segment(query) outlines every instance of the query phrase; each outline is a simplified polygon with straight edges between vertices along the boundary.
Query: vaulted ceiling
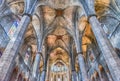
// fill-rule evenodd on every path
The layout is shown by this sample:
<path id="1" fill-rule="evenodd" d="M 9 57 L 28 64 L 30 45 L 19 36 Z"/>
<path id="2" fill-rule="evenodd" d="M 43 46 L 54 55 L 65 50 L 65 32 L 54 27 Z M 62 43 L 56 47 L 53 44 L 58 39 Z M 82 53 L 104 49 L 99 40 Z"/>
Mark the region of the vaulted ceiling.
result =
<path id="1" fill-rule="evenodd" d="M 85 52 L 87 49 L 86 44 L 92 43 L 91 38 L 95 38 L 94 37 L 91 30 L 90 25 L 87 21 L 84 11 L 81 7 L 79 7 L 77 6 L 81 4 L 77 1 L 79 0 L 39 0 L 41 1 L 37 4 L 39 5 L 43 5 L 37 8 L 35 13 L 33 17 L 32 16 L 32 21 L 29 26 L 26 32 L 25 37 L 25 42 L 29 43 L 32 47 L 33 51 L 34 52 L 38 51 L 36 50 L 37 46 L 36 47 L 37 42 L 36 39 L 37 41 L 36 33 L 39 33 L 34 30 L 34 27 L 37 27 L 37 29 L 41 29 L 41 25 L 45 24 L 44 25 L 44 27 L 47 28 L 51 27 L 52 31 L 50 33 L 46 32 L 48 34 L 45 39 L 45 44 L 47 44 L 47 47 L 54 49 L 50 52 L 50 60 L 51 64 L 58 59 L 64 60 L 66 64 L 69 64 L 69 48 L 71 44 L 71 42 L 69 41 L 73 40 L 73 42 L 74 42 L 72 34 L 74 31 L 70 31 L 68 30 L 73 30 L 74 27 L 73 22 L 74 15 L 76 11 L 77 8 L 78 10 L 78 24 L 79 30 L 80 32 L 85 31 L 83 35 L 82 41 L 83 45 L 83 51 Z M 24 11 L 24 1 L 22 0 L 7 0 L 8 4 L 9 4 L 10 8 L 14 14 L 21 18 L 22 14 Z M 109 6 L 110 2 L 110 0 L 95 0 L 95 9 L 97 13 L 98 17 L 101 14 L 103 14 L 107 8 L 104 6 L 103 5 Z M 39 21 L 43 20 L 42 21 L 42 22 Z"/>

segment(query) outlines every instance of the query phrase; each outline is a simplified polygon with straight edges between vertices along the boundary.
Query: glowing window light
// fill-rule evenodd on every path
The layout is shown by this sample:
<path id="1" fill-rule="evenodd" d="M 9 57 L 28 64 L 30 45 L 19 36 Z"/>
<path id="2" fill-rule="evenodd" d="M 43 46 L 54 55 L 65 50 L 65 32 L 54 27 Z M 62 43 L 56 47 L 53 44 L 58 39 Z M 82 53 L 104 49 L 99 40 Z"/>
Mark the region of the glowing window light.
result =
<path id="1" fill-rule="evenodd" d="M 12 39 L 18 26 L 18 21 L 14 21 L 13 24 L 10 29 L 8 33 L 7 33 L 10 38 L 11 39 Z"/>

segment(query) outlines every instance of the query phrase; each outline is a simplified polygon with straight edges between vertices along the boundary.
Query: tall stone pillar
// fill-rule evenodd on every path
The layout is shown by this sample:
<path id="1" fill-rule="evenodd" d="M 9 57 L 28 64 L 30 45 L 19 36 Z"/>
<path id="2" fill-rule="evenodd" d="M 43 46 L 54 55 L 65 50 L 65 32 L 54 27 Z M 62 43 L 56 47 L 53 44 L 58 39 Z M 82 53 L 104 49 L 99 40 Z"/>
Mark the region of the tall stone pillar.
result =
<path id="1" fill-rule="evenodd" d="M 76 34 L 76 40 L 75 38 L 76 42 L 76 48 L 78 56 L 78 61 L 81 73 L 82 79 L 82 81 L 88 81 L 87 73 L 85 68 L 85 64 L 84 57 L 82 51 L 82 36 L 79 36 L 79 33 Z M 77 29 L 77 31 L 78 31 L 78 30 Z"/>
<path id="2" fill-rule="evenodd" d="M 42 72 L 41 76 L 41 80 L 39 81 L 45 81 L 46 74 L 46 70 L 44 69 Z"/>
<path id="3" fill-rule="evenodd" d="M 37 79 L 37 81 L 40 81 L 40 74 L 39 72 Z"/>
<path id="4" fill-rule="evenodd" d="M 68 81 L 73 81 L 71 79 L 72 75 L 71 77 L 72 71 L 71 73 L 72 69 L 71 68 L 71 59 L 69 57 L 69 63 L 70 65 L 68 65 L 69 68 L 67 74 L 68 72 Z M 63 76 L 64 76 L 64 75 L 63 74 Z"/>
<path id="5" fill-rule="evenodd" d="M 96 38 L 98 44 L 102 52 L 104 57 L 109 69 L 113 79 L 115 80 L 113 81 L 120 81 L 120 75 L 119 77 L 120 73 L 120 61 L 117 55 L 110 42 L 107 38 L 107 37 L 104 31 L 101 26 L 101 25 L 98 20 L 95 14 L 94 5 L 94 0 L 78 0 L 81 2 L 83 9 L 84 7 L 85 12 L 88 17 L 88 20 L 91 25 L 91 27 L 93 31 Z"/>
<path id="6" fill-rule="evenodd" d="M 77 81 L 77 75 L 75 70 L 72 70 L 72 81 Z"/>
<path id="7" fill-rule="evenodd" d="M 88 81 L 87 73 L 85 67 L 85 63 L 82 51 L 82 32 L 79 31 L 78 25 L 77 21 L 78 23 L 78 8 L 76 8 L 76 10 L 74 14 L 73 22 L 74 26 L 74 33 L 75 35 L 73 37 L 75 41 L 76 49 L 78 56 L 78 62 L 79 64 L 82 77 L 82 81 Z"/>
<path id="8" fill-rule="evenodd" d="M 45 56 L 44 64 L 43 69 L 41 76 L 41 80 L 39 81 L 45 81 L 46 74 L 47 70 L 47 66 L 48 58 L 48 52 Z"/>
<path id="9" fill-rule="evenodd" d="M 82 51 L 82 46 L 78 41 L 78 45 L 76 45 L 77 52 L 78 56 L 78 61 L 81 73 L 82 79 L 82 81 L 88 81 L 88 79 L 85 65 L 84 57 Z M 79 40 L 82 41 L 82 38 Z"/>
<path id="10" fill-rule="evenodd" d="M 89 81 L 87 75 L 87 73 L 85 67 L 84 57 L 83 57 L 82 53 L 79 53 L 78 55 L 78 59 L 80 68 L 81 74 L 82 78 L 81 76 L 82 80 L 83 81 Z"/>
<path id="11" fill-rule="evenodd" d="M 48 58 L 47 69 L 46 80 L 47 81 L 51 80 L 49 79 L 50 77 L 50 69 L 49 64 L 49 60 Z"/>
<path id="12" fill-rule="evenodd" d="M 26 5 L 25 10 L 25 12 L 21 20 L 17 30 L 14 37 L 12 37 L 14 38 L 10 40 L 4 52 L 3 53 L 3 54 L 0 60 L 0 75 L 1 73 L 0 77 L 0 81 L 9 81 L 11 70 L 12 72 L 13 67 L 13 63 L 17 55 L 21 44 L 23 39 L 23 37 L 28 26 L 30 22 L 30 18 L 33 13 L 35 9 L 35 7 L 37 0 L 25 0 L 25 4 L 26 2 L 25 7 Z"/>
<path id="13" fill-rule="evenodd" d="M 82 51 L 82 42 L 81 44 L 82 40 L 82 37 L 79 38 L 81 39 L 77 38 L 77 41 L 78 39 L 76 46 L 78 57 L 78 61 L 81 73 L 82 79 L 82 81 L 88 81 L 87 73 L 85 68 L 85 64 L 84 57 Z M 80 41 L 80 42 L 79 43 L 79 41 Z"/>
<path id="14" fill-rule="evenodd" d="M 17 55 L 21 44 L 23 39 L 23 37 L 28 26 L 30 22 L 30 18 L 33 13 L 35 9 L 35 7 L 37 0 L 32 1 L 34 0 L 25 0 L 26 5 L 25 3 L 26 8 L 25 9 L 25 13 L 22 18 L 20 22 L 17 30 L 14 36 L 9 42 L 4 52 L 3 53 L 3 54 L 0 60 L 0 81 L 9 81 L 11 70 L 12 72 L 13 64 L 14 60 Z"/>
<path id="15" fill-rule="evenodd" d="M 75 58 L 73 53 L 73 49 L 71 48 L 70 52 L 71 62 L 72 75 L 72 81 L 77 81 L 77 74 L 75 68 Z"/>
<path id="16" fill-rule="evenodd" d="M 78 71 L 78 81 L 81 81 L 81 71 Z"/>
<path id="17" fill-rule="evenodd" d="M 39 68 L 40 61 L 42 54 L 42 46 L 42 39 L 37 39 L 40 41 L 41 41 L 41 42 L 39 42 L 37 42 L 41 44 L 38 44 L 38 51 L 35 57 L 34 64 L 33 64 L 32 77 L 32 81 L 36 81 L 38 76 Z"/>
<path id="18" fill-rule="evenodd" d="M 36 54 L 36 55 L 33 66 L 32 75 L 32 81 L 36 81 L 38 76 L 38 71 L 39 73 L 38 69 L 39 71 L 39 67 L 41 55 L 43 53 L 39 52 Z"/>
<path id="19" fill-rule="evenodd" d="M 109 72 L 106 72 L 108 77 L 109 81 L 113 81 Z"/>
<path id="20" fill-rule="evenodd" d="M 75 68 L 75 63 L 73 64 L 71 64 L 72 70 L 72 81 L 77 81 L 77 74 Z"/>
<path id="21" fill-rule="evenodd" d="M 20 47 L 23 37 L 23 36 L 28 25 L 30 21 L 30 17 L 28 15 L 24 15 L 22 18 L 17 30 L 16 35 L 13 39 L 10 40 L 4 52 L 3 53 L 3 54 L 0 60 L 0 65 L 1 63 L 0 68 L 0 73 L 2 73 L 0 77 L 0 81 L 8 81 L 8 77 L 7 74 L 10 74 L 10 72 L 12 69 L 12 64 L 14 61 L 15 57 L 16 57 L 19 50 L 18 50 Z"/>

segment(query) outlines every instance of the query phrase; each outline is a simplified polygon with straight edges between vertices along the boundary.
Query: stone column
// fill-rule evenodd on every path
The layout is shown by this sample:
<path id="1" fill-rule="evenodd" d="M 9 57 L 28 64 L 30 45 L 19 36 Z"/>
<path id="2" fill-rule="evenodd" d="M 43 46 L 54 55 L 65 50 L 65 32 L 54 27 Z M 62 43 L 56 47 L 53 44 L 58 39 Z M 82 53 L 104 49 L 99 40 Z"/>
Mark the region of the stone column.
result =
<path id="1" fill-rule="evenodd" d="M 75 70 L 73 70 L 72 73 L 72 79 L 73 81 L 77 81 L 77 75 Z"/>
<path id="2" fill-rule="evenodd" d="M 46 74 L 47 70 L 47 66 L 48 58 L 48 52 L 45 56 L 44 64 L 43 69 L 41 76 L 41 80 L 39 81 L 45 81 Z"/>
<path id="3" fill-rule="evenodd" d="M 47 69 L 46 80 L 47 81 L 49 81 L 50 75 L 50 69 L 49 64 L 49 60 L 48 58 Z"/>
<path id="4" fill-rule="evenodd" d="M 25 33 L 27 27 L 30 21 L 30 17 L 28 15 L 24 15 L 22 18 L 17 30 L 16 35 L 12 40 L 10 40 L 4 52 L 3 53 L 3 54 L 0 60 L 0 65 L 1 63 L 0 68 L 0 73 L 1 73 L 0 77 L 0 81 L 8 81 L 9 79 L 10 72 L 12 69 L 12 64 L 14 61 L 14 60 L 18 53 L 22 40 Z"/>
<path id="5" fill-rule="evenodd" d="M 3 53 L 3 54 L 0 60 L 0 73 L 1 73 L 0 77 L 0 81 L 9 81 L 9 78 L 11 77 L 9 77 L 13 67 L 12 68 L 14 60 L 15 59 L 17 55 L 21 44 L 23 39 L 23 37 L 28 26 L 30 22 L 30 18 L 33 13 L 35 9 L 35 5 L 37 1 L 37 0 L 32 1 L 34 0 L 28 0 L 24 3 L 26 3 L 25 6 L 26 6 L 25 10 L 25 14 L 23 16 L 16 32 L 13 38 L 13 39 L 10 40 L 4 52 Z"/>
<path id="6" fill-rule="evenodd" d="M 36 55 L 33 66 L 32 75 L 32 81 L 36 81 L 38 76 L 38 71 L 39 73 L 38 69 L 39 71 L 39 67 L 41 55 L 43 53 L 39 52 L 36 54 Z"/>
<path id="7" fill-rule="evenodd" d="M 40 81 L 40 73 L 39 73 L 36 81 Z"/>
<path id="8" fill-rule="evenodd" d="M 90 21 L 92 26 L 94 30 L 94 31 L 98 31 L 96 33 L 94 32 L 96 36 L 98 42 L 99 40 L 99 43 L 98 43 L 100 47 L 106 62 L 111 73 L 113 78 L 114 78 L 115 81 L 120 81 L 120 77 L 116 75 L 120 75 L 120 67 L 119 69 L 120 65 L 119 62 L 120 64 L 120 62 L 118 57 L 113 48 L 111 44 L 107 38 L 105 38 L 106 36 L 104 32 L 103 33 L 103 29 L 102 29 L 100 24 L 95 16 L 94 16 L 90 18 Z M 94 25 L 93 20 L 96 21 Z M 101 32 L 99 29 L 100 26 Z M 100 36 L 97 35 L 98 33 L 99 35 Z M 95 30 L 94 28 L 95 26 Z"/>
<path id="9" fill-rule="evenodd" d="M 106 72 L 106 73 L 108 77 L 109 81 L 113 81 L 109 72 Z"/>
<path id="10" fill-rule="evenodd" d="M 71 52 L 70 56 L 71 54 L 71 63 L 72 75 L 72 79 L 73 81 L 77 81 L 77 74 L 75 68 L 75 58 L 72 51 Z M 71 48 L 71 50 L 72 50 L 72 49 Z"/>
<path id="11" fill-rule="evenodd" d="M 76 39 L 76 46 L 78 57 L 78 61 L 81 73 L 82 79 L 82 81 L 88 81 L 87 73 L 85 68 L 85 64 L 84 57 L 82 51 L 82 36 L 77 36 Z M 77 35 L 79 35 L 78 33 Z M 78 31 L 78 30 L 77 29 L 77 31 Z"/>
<path id="12" fill-rule="evenodd" d="M 77 81 L 79 81 L 79 74 L 77 72 Z"/>
<path id="13" fill-rule="evenodd" d="M 42 72 L 41 76 L 41 80 L 39 81 L 45 81 L 46 72 L 45 68 Z"/>
<path id="14" fill-rule="evenodd" d="M 85 67 L 85 63 L 82 51 L 82 33 L 84 32 L 80 32 L 78 26 L 78 22 L 77 24 L 78 20 L 78 8 L 76 8 L 76 13 L 75 11 L 73 20 L 74 28 L 74 33 L 75 35 L 73 37 L 75 42 L 77 54 L 78 54 L 78 61 L 80 68 L 82 77 L 82 81 L 88 81 L 87 73 Z"/>
<path id="15" fill-rule="evenodd" d="M 115 80 L 113 81 L 120 81 L 120 75 L 119 77 L 120 73 L 120 67 L 119 69 L 120 65 L 120 61 L 117 55 L 110 42 L 107 38 L 107 37 L 104 31 L 101 26 L 101 25 L 98 20 L 95 14 L 94 5 L 94 0 L 78 0 L 81 2 L 83 9 L 84 7 L 85 12 L 88 17 L 88 20 L 91 25 L 91 27 L 93 31 L 96 38 L 98 44 L 102 52 L 104 57 L 109 69 L 113 79 Z"/>
<path id="16" fill-rule="evenodd" d="M 77 74 L 74 67 L 73 69 L 72 67 L 72 81 L 77 81 Z M 74 66 L 73 64 L 72 66 Z"/>
<path id="17" fill-rule="evenodd" d="M 82 79 L 82 81 L 88 81 L 88 79 L 85 67 L 84 58 L 81 52 L 79 55 L 78 53 L 78 59 L 80 68 Z"/>

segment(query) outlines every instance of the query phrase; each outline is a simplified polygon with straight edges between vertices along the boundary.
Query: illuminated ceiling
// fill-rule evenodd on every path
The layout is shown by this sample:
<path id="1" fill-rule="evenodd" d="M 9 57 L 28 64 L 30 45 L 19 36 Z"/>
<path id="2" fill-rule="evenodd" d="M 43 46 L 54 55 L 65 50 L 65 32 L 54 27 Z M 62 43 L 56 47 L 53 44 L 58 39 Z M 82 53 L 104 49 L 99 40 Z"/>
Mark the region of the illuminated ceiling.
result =
<path id="1" fill-rule="evenodd" d="M 47 28 L 53 24 L 55 24 L 52 32 L 48 34 L 45 40 L 45 42 L 49 48 L 55 48 L 50 53 L 50 62 L 51 64 L 57 60 L 61 60 L 65 62 L 67 64 L 69 64 L 69 52 L 65 52 L 68 51 L 69 51 L 68 48 L 70 44 L 70 40 L 73 39 L 70 33 L 68 32 L 67 27 L 70 29 L 74 28 L 73 27 L 73 19 L 75 10 L 78 5 L 80 5 L 81 4 L 77 1 L 79 0 L 41 0 L 39 4 L 40 5 L 42 4 L 44 6 L 41 6 L 36 10 L 36 12 L 38 15 L 42 15 L 38 13 L 40 12 L 38 11 L 42 12 L 42 14 L 43 20 L 45 25 L 43 25 Z M 83 51 L 85 52 L 87 49 L 86 44 L 92 43 L 91 38 L 95 38 L 94 37 L 91 30 L 90 26 L 86 19 L 85 15 L 81 7 L 79 7 L 78 26 L 80 31 L 82 32 L 84 29 L 85 31 L 83 35 L 82 41 L 83 45 Z M 38 18 L 34 15 L 32 19 L 32 21 L 26 33 L 25 37 L 25 41 L 28 42 L 32 46 L 33 52 L 34 54 L 37 50 L 36 49 L 36 43 L 37 45 L 36 39 L 37 39 L 35 34 L 34 27 L 35 26 L 37 26 L 38 29 L 40 29 L 40 25 L 44 23 L 40 23 Z M 15 14 L 19 16 L 21 16 L 24 10 L 24 4 L 23 0 L 7 0 L 9 4 L 10 8 L 13 12 Z M 98 15 L 98 16 L 103 13 L 106 9 L 106 7 L 102 5 L 104 4 L 108 6 L 110 2 L 110 0 L 96 0 L 95 5 L 95 9 Z"/>

